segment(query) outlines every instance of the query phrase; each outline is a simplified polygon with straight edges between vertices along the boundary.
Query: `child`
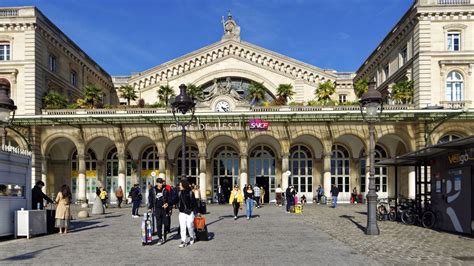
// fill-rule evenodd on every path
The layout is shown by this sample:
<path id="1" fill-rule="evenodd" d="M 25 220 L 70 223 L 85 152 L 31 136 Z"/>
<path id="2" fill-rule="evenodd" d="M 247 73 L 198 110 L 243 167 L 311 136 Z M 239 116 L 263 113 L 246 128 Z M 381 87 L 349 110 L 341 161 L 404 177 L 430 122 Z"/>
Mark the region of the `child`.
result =
<path id="1" fill-rule="evenodd" d="M 308 202 L 307 201 L 305 195 L 303 194 L 301 198 L 301 204 L 304 205 Z"/>
<path id="2" fill-rule="evenodd" d="M 107 193 L 105 189 L 101 188 L 100 189 L 101 191 L 99 196 L 102 202 L 102 206 L 103 204 L 104 209 L 107 208 Z"/>

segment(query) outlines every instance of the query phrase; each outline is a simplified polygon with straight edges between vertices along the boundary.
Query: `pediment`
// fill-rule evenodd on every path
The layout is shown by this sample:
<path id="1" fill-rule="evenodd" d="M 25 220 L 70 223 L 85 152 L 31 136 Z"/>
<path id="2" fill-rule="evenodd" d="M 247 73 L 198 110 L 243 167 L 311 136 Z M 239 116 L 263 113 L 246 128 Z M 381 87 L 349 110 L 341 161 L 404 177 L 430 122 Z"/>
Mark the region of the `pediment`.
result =
<path id="1" fill-rule="evenodd" d="M 207 67 L 229 58 L 235 58 L 239 60 L 288 77 L 294 80 L 299 80 L 311 84 L 317 84 L 328 80 L 332 81 L 336 81 L 336 75 L 332 70 L 328 71 L 319 68 L 257 46 L 243 41 L 229 40 L 224 40 L 210 45 L 171 61 L 165 63 L 143 72 L 134 75 L 129 79 L 129 84 L 140 90 L 150 86 L 154 86 L 172 81 L 193 72 Z"/>

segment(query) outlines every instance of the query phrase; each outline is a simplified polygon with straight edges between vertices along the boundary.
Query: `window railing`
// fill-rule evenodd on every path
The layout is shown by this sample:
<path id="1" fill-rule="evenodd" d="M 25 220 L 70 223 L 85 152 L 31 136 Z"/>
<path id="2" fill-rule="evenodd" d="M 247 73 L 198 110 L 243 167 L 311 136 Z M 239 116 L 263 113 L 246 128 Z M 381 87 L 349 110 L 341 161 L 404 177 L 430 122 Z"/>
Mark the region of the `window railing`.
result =
<path id="1" fill-rule="evenodd" d="M 469 108 L 471 105 L 471 101 L 440 101 L 440 103 L 444 108 L 451 109 L 460 109 Z"/>

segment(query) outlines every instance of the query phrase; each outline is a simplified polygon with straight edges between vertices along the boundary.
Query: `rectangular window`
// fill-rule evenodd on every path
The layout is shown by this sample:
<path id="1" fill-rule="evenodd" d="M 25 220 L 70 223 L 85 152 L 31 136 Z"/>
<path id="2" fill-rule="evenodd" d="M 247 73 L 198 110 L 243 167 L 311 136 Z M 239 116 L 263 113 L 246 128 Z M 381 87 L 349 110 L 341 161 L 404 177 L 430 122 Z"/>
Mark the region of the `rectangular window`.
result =
<path id="1" fill-rule="evenodd" d="M 385 65 L 383 69 L 384 77 L 384 82 L 387 78 L 388 80 L 389 74 L 389 65 L 387 65 L 389 64 Z"/>
<path id="2" fill-rule="evenodd" d="M 449 32 L 447 36 L 447 47 L 448 51 L 460 51 L 460 33 L 458 32 Z"/>
<path id="3" fill-rule="evenodd" d="M 401 49 L 400 54 L 400 66 L 401 66 L 405 65 L 408 60 L 407 46 L 406 48 L 406 45 L 405 47 Z"/>
<path id="4" fill-rule="evenodd" d="M 49 63 L 48 61 L 49 69 L 50 71 L 55 72 L 57 71 L 57 60 L 56 56 L 52 55 L 49 55 Z"/>
<path id="5" fill-rule="evenodd" d="M 339 97 L 339 103 L 343 103 L 347 102 L 347 95 L 345 94 L 340 94 Z"/>
<path id="6" fill-rule="evenodd" d="M 75 71 L 71 71 L 70 76 L 70 81 L 73 86 L 77 86 L 77 75 Z"/>
<path id="7" fill-rule="evenodd" d="M 10 59 L 10 44 L 2 43 L 0 43 L 0 61 L 9 61 Z"/>

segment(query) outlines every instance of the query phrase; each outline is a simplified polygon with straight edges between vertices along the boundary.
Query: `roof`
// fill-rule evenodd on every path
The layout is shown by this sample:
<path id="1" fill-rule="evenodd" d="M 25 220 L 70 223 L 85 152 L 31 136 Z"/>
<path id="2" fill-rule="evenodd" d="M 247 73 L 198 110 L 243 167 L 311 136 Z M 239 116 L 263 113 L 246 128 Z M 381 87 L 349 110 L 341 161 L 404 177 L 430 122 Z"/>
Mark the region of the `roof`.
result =
<path id="1" fill-rule="evenodd" d="M 393 159 L 389 159 L 378 162 L 376 165 L 393 166 L 412 166 L 421 164 L 441 155 L 445 154 L 449 152 L 461 150 L 466 148 L 474 146 L 474 136 L 470 136 L 458 139 L 452 141 L 434 145 L 411 152 L 397 157 Z"/>

